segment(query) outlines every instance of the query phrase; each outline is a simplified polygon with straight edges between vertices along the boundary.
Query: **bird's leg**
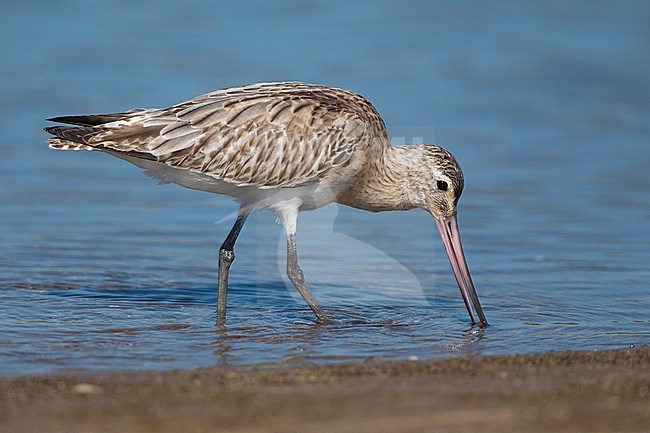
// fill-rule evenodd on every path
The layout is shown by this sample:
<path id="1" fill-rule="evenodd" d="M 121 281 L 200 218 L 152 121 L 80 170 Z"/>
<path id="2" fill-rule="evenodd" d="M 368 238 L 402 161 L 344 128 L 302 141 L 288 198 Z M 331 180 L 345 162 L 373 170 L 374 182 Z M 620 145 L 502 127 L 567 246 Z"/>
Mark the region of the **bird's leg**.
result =
<path id="1" fill-rule="evenodd" d="M 325 324 L 330 323 L 330 321 L 309 288 L 305 281 L 304 274 L 298 264 L 295 234 L 288 234 L 287 245 L 287 274 L 290 280 L 306 302 L 317 316 L 317 322 Z"/>
<path id="2" fill-rule="evenodd" d="M 282 224 L 287 235 L 287 275 L 294 286 L 316 315 L 316 321 L 319 323 L 330 323 L 328 318 L 309 288 L 305 282 L 305 277 L 302 271 L 298 265 L 298 251 L 296 247 L 296 227 L 298 223 L 298 213 L 301 202 L 297 199 L 293 199 L 277 204 L 276 211 L 278 215 L 282 220 Z"/>
<path id="3" fill-rule="evenodd" d="M 245 222 L 250 212 L 251 211 L 240 208 L 237 218 L 231 230 L 222 245 L 219 252 L 218 273 L 218 288 L 217 311 L 217 325 L 221 325 L 225 323 L 226 317 L 226 305 L 229 269 L 235 257 L 234 250 L 234 245 Z"/>

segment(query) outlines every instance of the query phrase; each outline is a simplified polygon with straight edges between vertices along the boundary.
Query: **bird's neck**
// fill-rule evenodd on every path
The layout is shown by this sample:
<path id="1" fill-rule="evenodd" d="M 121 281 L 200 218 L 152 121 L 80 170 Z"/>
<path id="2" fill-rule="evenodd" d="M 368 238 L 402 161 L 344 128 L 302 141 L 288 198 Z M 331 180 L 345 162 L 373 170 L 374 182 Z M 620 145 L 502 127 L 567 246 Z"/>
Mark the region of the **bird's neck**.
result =
<path id="1" fill-rule="evenodd" d="M 338 197 L 337 202 L 356 208 L 373 211 L 406 210 L 421 206 L 420 199 L 412 187 L 410 175 L 413 167 L 418 165 L 417 146 L 393 146 L 385 148 L 379 157 L 371 158 L 364 168 L 356 175 L 351 187 L 342 192 Z"/>

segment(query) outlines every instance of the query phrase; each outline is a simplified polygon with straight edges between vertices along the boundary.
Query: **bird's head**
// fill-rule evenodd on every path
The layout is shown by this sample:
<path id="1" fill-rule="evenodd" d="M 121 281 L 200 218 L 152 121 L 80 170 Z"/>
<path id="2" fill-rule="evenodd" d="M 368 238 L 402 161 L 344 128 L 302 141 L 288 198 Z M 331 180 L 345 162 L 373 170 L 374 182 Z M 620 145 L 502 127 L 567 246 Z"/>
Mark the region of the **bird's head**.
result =
<path id="1" fill-rule="evenodd" d="M 434 145 L 423 145 L 421 148 L 422 167 L 428 172 L 424 176 L 427 181 L 424 185 L 425 188 L 422 207 L 437 219 L 441 217 L 449 217 L 456 214 L 458 201 L 462 193 L 464 186 L 464 179 L 462 171 L 455 158 L 447 151 L 441 147 Z"/>
<path id="2" fill-rule="evenodd" d="M 453 271 L 468 311 L 473 323 L 488 325 L 481 306 L 467 265 L 460 238 L 456 215 L 458 202 L 464 187 L 464 177 L 459 165 L 455 158 L 447 151 L 441 147 L 434 145 L 419 145 L 420 162 L 417 167 L 419 180 L 417 189 L 420 207 L 429 212 L 433 217 L 439 231 Z M 472 306 L 478 316 L 477 322 Z"/>

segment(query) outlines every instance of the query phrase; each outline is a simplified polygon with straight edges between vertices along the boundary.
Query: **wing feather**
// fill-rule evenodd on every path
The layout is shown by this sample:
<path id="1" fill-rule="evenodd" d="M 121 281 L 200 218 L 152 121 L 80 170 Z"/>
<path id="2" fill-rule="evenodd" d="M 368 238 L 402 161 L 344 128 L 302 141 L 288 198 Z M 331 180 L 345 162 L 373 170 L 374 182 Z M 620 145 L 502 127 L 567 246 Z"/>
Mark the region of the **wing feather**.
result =
<path id="1" fill-rule="evenodd" d="M 380 138 L 388 145 L 384 124 L 373 106 L 359 95 L 348 91 L 299 83 L 268 83 L 220 90 L 165 109 L 128 112 L 119 120 L 91 127 L 83 127 L 73 133 L 66 132 L 67 136 L 81 135 L 84 143 L 100 150 L 104 149 L 133 154 L 146 154 L 160 162 L 176 167 L 202 173 L 238 185 L 252 185 L 263 188 L 302 186 L 322 179 L 331 170 L 348 164 L 358 149 L 368 147 L 373 139 Z"/>

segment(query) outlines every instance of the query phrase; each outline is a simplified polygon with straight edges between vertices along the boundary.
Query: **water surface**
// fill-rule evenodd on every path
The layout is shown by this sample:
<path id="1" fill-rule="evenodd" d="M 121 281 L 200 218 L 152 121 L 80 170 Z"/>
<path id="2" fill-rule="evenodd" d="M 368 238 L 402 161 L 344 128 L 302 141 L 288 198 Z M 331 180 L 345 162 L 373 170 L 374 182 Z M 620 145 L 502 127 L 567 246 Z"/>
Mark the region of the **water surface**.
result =
<path id="1" fill-rule="evenodd" d="M 0 94 L 0 375 L 12 375 L 91 370 L 190 368 L 217 365 L 292 364 L 518 353 L 571 349 L 610 349 L 650 343 L 650 207 L 650 150 L 649 7 L 642 3 L 598 2 L 491 4 L 375 2 L 373 8 L 348 2 L 243 2 L 215 7 L 209 2 L 96 2 L 90 9 L 82 2 L 33 2 L 7 4 L 0 19 L 2 77 Z M 214 328 L 218 247 L 230 228 L 236 206 L 230 199 L 155 183 L 136 168 L 106 155 L 49 151 L 44 144 L 44 118 L 62 114 L 117 111 L 139 106 L 165 106 L 229 84 L 295 79 L 354 89 L 373 101 L 386 120 L 395 143 L 436 142 L 454 152 L 465 172 L 466 188 L 460 205 L 459 220 L 470 267 L 491 326 L 484 330 L 471 328 L 432 219 L 423 211 L 372 214 L 335 205 L 301 215 L 299 227 L 300 260 L 314 293 L 337 323 L 321 327 L 284 276 L 284 240 L 272 214 L 255 215 L 244 228 L 231 272 L 228 323 L 224 329 Z"/>

